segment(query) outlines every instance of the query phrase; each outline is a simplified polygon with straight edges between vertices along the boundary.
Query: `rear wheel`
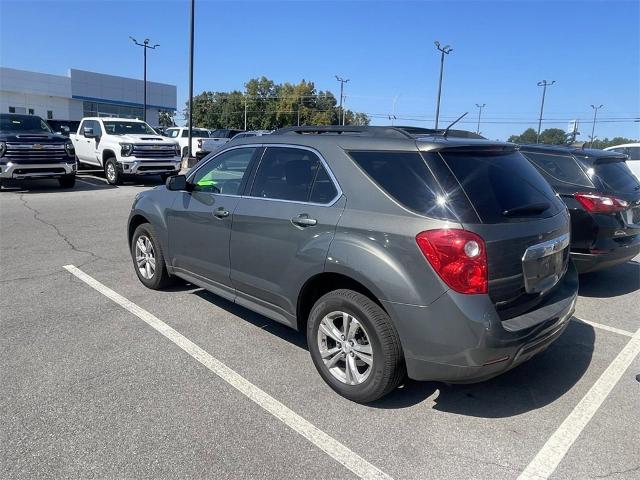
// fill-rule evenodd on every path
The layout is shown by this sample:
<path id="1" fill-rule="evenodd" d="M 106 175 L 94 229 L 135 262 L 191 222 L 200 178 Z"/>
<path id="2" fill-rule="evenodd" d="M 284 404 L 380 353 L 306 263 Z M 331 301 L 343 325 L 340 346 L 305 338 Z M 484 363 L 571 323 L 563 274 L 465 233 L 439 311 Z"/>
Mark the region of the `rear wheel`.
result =
<path id="1" fill-rule="evenodd" d="M 58 181 L 61 188 L 73 188 L 75 185 L 76 180 L 76 176 L 74 175 L 66 175 L 64 176 L 59 178 Z"/>
<path id="2" fill-rule="evenodd" d="M 130 247 L 132 257 L 135 271 L 140 281 L 147 287 L 151 289 L 161 289 L 169 285 L 173 282 L 173 278 L 167 272 L 164 255 L 153 228 L 149 222 L 138 226 L 133 235 Z"/>
<path id="3" fill-rule="evenodd" d="M 174 173 L 165 173 L 161 174 L 162 183 L 166 183 L 166 180 L 170 177 L 176 174 Z"/>
<path id="4" fill-rule="evenodd" d="M 122 175 L 116 160 L 113 156 L 105 161 L 104 171 L 105 169 L 105 176 L 109 184 L 114 185 L 118 185 L 122 183 Z"/>
<path id="5" fill-rule="evenodd" d="M 399 337 L 389 317 L 379 305 L 367 297 L 355 291 L 343 289 L 330 292 L 319 299 L 312 309 L 307 326 L 307 339 L 310 353 L 316 368 L 325 381 L 337 392 L 347 398 L 356 402 L 365 403 L 379 399 L 398 386 L 406 374 L 406 369 Z"/>

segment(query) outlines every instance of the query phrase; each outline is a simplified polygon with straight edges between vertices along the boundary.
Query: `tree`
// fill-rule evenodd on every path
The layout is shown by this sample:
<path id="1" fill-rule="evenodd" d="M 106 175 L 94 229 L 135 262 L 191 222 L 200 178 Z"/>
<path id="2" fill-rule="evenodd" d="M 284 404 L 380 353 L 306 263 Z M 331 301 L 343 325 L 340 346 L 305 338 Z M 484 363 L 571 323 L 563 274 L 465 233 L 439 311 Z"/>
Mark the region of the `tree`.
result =
<path id="1" fill-rule="evenodd" d="M 555 145 L 562 145 L 567 144 L 568 137 L 564 130 L 556 128 L 549 128 L 542 131 L 540 135 L 540 139 L 539 143 Z"/>
<path id="2" fill-rule="evenodd" d="M 173 117 L 175 113 L 172 111 L 160 111 L 159 114 L 159 125 L 163 127 L 171 127 L 175 126 L 175 122 Z"/>
<path id="3" fill-rule="evenodd" d="M 613 146 L 629 143 L 636 143 L 640 142 L 640 140 L 635 139 L 631 139 L 623 137 L 615 137 L 610 140 L 607 138 L 601 139 L 595 139 L 592 146 L 589 142 L 587 146 L 598 149 L 603 149 L 608 147 Z"/>
<path id="4" fill-rule="evenodd" d="M 537 135 L 536 131 L 532 128 L 528 128 L 520 135 L 513 135 L 508 138 L 508 141 L 511 142 L 521 144 L 529 144 L 536 143 Z"/>
<path id="5" fill-rule="evenodd" d="M 194 126 L 209 128 L 244 128 L 245 110 L 248 129 L 272 129 L 295 125 L 339 125 L 339 111 L 336 98 L 330 91 L 317 91 L 313 82 L 304 80 L 296 84 L 287 83 L 277 84 L 265 76 L 251 79 L 245 85 L 245 94 L 239 91 L 223 92 L 205 91 L 194 97 L 193 106 L 193 118 Z M 345 111 L 345 123 L 356 125 L 368 125 L 370 120 L 365 113 Z M 188 115 L 188 102 L 185 107 L 185 115 Z"/>

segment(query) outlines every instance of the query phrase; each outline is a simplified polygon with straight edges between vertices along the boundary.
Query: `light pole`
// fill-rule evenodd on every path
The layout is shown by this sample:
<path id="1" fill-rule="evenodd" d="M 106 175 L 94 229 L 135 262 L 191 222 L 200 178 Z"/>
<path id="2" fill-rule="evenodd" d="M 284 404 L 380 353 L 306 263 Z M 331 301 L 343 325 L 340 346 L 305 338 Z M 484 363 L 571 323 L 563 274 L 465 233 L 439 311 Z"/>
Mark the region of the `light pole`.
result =
<path id="1" fill-rule="evenodd" d="M 160 46 L 159 44 L 149 45 L 150 39 L 145 39 L 143 43 L 139 43 L 136 39 L 131 36 L 128 37 L 133 41 L 135 45 L 142 47 L 144 52 L 143 56 L 144 60 L 144 88 L 143 86 L 144 94 L 143 92 L 144 99 L 143 103 L 144 107 L 143 114 L 143 119 L 146 123 L 147 105 L 147 49 L 155 49 Z"/>
<path id="2" fill-rule="evenodd" d="M 599 109 L 603 107 L 603 105 L 602 104 L 596 107 L 596 106 L 592 104 L 591 106 L 594 111 L 594 115 L 592 127 L 591 138 L 590 147 L 593 148 L 595 126 L 596 124 L 597 113 Z"/>
<path id="3" fill-rule="evenodd" d="M 480 132 L 480 125 L 482 109 L 487 105 L 485 104 L 481 104 L 483 105 L 477 104 L 476 105 L 479 109 L 478 113 L 477 132 L 476 132 L 479 136 Z"/>
<path id="4" fill-rule="evenodd" d="M 539 123 L 537 133 L 536 143 L 539 143 L 540 133 L 541 129 L 541 125 L 543 114 L 544 104 L 547 86 L 552 86 L 555 82 L 555 80 L 551 81 L 550 83 L 545 80 L 542 81 L 537 83 L 538 86 L 542 86 L 543 87 L 543 91 L 541 105 L 539 120 Z"/>
<path id="5" fill-rule="evenodd" d="M 189 81 L 189 107 L 188 130 L 188 153 L 187 164 L 192 155 L 192 123 L 193 101 L 193 78 L 194 56 L 194 26 L 195 4 L 195 0 L 191 0 L 190 7 L 190 36 Z"/>
<path id="6" fill-rule="evenodd" d="M 344 78 L 337 76 L 339 75 L 335 75 L 336 80 L 340 82 L 340 98 L 339 107 L 340 111 L 341 119 L 339 119 L 339 123 L 344 126 L 343 98 L 344 84 L 350 81 L 350 79 L 342 79 Z"/>
<path id="7" fill-rule="evenodd" d="M 437 100 L 436 110 L 435 127 L 436 131 L 438 128 L 440 107 L 441 94 L 443 74 L 444 62 L 445 55 L 447 55 L 453 51 L 449 44 L 441 48 L 439 41 L 434 41 L 436 48 L 441 52 L 440 69 L 439 83 L 438 87 Z"/>

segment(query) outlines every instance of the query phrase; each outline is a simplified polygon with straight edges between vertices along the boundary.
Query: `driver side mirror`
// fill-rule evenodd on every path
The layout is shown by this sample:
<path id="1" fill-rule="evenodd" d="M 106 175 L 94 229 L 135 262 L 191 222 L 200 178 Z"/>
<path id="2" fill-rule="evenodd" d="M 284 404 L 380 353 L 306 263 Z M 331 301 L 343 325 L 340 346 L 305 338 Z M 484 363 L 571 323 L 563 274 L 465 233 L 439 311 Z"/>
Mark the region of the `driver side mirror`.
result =
<path id="1" fill-rule="evenodd" d="M 87 138 L 95 138 L 94 129 L 90 127 L 84 127 L 83 130 L 83 136 Z"/>
<path id="2" fill-rule="evenodd" d="M 167 179 L 165 184 L 167 189 L 171 191 L 188 191 L 188 184 L 185 175 L 174 175 Z"/>

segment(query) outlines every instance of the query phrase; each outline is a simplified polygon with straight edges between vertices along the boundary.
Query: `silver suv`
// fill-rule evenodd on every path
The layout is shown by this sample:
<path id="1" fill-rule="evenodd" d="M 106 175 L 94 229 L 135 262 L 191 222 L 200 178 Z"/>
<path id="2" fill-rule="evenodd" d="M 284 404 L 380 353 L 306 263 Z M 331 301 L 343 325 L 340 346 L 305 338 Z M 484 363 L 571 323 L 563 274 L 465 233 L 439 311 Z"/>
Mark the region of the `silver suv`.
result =
<path id="1" fill-rule="evenodd" d="M 407 375 L 412 379 L 469 382 L 487 379 L 512 368 L 545 349 L 563 333 L 574 310 L 577 293 L 577 274 L 569 258 L 569 218 L 567 208 L 533 166 L 510 144 L 438 134 L 425 136 L 390 127 L 299 127 L 280 130 L 271 135 L 240 140 L 196 165 L 187 176 L 172 176 L 163 187 L 144 192 L 134 201 L 127 228 L 135 272 L 144 285 L 157 290 L 178 277 L 305 333 L 311 357 L 322 378 L 341 395 L 358 402 L 370 402 L 392 391 Z"/>

